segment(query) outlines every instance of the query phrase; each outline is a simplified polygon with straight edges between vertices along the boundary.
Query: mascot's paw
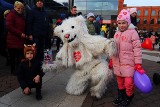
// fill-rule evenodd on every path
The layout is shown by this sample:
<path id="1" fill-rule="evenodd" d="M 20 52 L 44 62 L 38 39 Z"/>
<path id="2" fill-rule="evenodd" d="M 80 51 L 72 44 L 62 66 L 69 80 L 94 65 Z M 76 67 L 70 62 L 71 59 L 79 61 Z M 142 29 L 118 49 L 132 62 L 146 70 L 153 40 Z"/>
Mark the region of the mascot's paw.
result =
<path id="1" fill-rule="evenodd" d="M 109 56 L 110 57 L 111 57 L 117 54 L 117 50 L 116 41 L 114 39 L 110 39 L 110 41 L 109 39 L 107 43 L 106 41 L 107 45 L 106 43 L 107 49 L 105 51 Z"/>

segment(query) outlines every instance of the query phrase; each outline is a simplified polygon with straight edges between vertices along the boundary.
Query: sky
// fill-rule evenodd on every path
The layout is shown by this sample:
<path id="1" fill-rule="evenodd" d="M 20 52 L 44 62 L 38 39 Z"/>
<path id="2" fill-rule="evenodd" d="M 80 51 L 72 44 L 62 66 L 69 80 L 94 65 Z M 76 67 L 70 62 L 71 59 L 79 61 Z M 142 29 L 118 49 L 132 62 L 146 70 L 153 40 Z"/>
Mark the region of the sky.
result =
<path id="1" fill-rule="evenodd" d="M 127 4 L 127 6 L 160 6 L 160 0 L 124 0 L 124 4 Z"/>

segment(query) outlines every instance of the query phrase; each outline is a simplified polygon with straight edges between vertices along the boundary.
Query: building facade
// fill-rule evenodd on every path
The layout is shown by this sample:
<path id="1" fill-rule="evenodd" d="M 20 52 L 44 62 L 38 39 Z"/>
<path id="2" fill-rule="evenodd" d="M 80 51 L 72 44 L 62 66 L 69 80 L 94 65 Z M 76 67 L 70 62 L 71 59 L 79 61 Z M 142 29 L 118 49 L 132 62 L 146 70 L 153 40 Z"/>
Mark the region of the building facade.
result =
<path id="1" fill-rule="evenodd" d="M 115 20 L 116 17 L 118 12 L 118 0 L 74 0 L 74 5 L 77 6 L 78 12 L 82 12 L 83 15 L 85 15 L 89 13 L 90 12 L 94 13 L 96 15 L 102 16 L 104 20 Z"/>
<path id="2" fill-rule="evenodd" d="M 137 25 L 138 29 L 142 30 L 143 29 L 149 30 L 152 29 L 155 31 L 158 31 L 160 34 L 160 6 L 135 6 L 133 7 L 137 8 Z M 118 12 L 124 8 L 133 8 L 131 7 L 130 7 L 124 4 L 124 0 L 119 0 L 119 5 Z"/>

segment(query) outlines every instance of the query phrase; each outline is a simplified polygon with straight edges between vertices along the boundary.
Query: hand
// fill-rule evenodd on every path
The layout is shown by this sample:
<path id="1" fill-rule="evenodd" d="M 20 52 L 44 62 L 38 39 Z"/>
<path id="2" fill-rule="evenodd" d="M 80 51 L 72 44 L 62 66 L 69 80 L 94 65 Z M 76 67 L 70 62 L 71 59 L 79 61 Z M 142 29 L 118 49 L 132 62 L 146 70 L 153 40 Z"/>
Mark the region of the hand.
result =
<path id="1" fill-rule="evenodd" d="M 30 88 L 28 87 L 26 87 L 23 91 L 24 94 L 29 94 L 30 92 Z"/>
<path id="2" fill-rule="evenodd" d="M 140 74 L 144 74 L 145 72 L 142 67 L 141 64 L 135 64 L 135 70 L 139 72 Z"/>
<path id="3" fill-rule="evenodd" d="M 40 81 L 40 76 L 38 75 L 32 80 L 36 83 L 39 83 Z"/>
<path id="4" fill-rule="evenodd" d="M 109 61 L 109 66 L 108 64 L 109 69 L 113 69 L 113 63 L 111 58 Z"/>
<path id="5" fill-rule="evenodd" d="M 31 40 L 33 40 L 33 38 L 31 34 L 28 39 Z"/>

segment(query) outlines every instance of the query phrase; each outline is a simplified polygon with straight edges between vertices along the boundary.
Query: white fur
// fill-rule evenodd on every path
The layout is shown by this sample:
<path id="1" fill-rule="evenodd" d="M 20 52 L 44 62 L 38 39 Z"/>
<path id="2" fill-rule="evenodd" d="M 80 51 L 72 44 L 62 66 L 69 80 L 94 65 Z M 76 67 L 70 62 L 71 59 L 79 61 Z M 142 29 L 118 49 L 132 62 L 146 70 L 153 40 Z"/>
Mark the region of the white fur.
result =
<path id="1" fill-rule="evenodd" d="M 76 68 L 67 85 L 66 89 L 67 93 L 75 95 L 80 95 L 85 91 L 89 84 L 90 84 L 91 89 L 90 87 L 91 96 L 94 96 L 98 98 L 101 98 L 105 92 L 107 84 L 112 78 L 112 71 L 108 68 L 108 64 L 105 60 L 101 59 L 101 55 L 104 53 L 109 56 L 112 56 L 116 54 L 117 50 L 115 41 L 113 39 L 111 40 L 104 38 L 100 36 L 93 36 L 89 34 L 88 35 L 88 30 L 85 23 L 85 19 L 81 16 L 77 16 L 79 17 L 71 18 L 67 19 L 63 21 L 62 25 L 59 26 L 55 28 L 55 32 L 54 30 L 56 36 L 60 37 L 63 42 L 63 45 L 59 52 L 57 53 L 56 57 L 56 61 L 54 61 L 52 65 L 47 65 L 45 64 L 44 63 L 42 67 L 44 71 L 47 70 L 52 71 L 52 70 L 64 67 L 74 67 Z M 76 62 L 74 57 L 73 56 L 74 52 L 77 52 L 78 50 L 81 54 L 81 58 L 80 60 Z M 65 38 L 65 34 L 70 34 L 69 38 Z M 68 40 L 72 40 L 74 41 L 68 42 Z"/>

